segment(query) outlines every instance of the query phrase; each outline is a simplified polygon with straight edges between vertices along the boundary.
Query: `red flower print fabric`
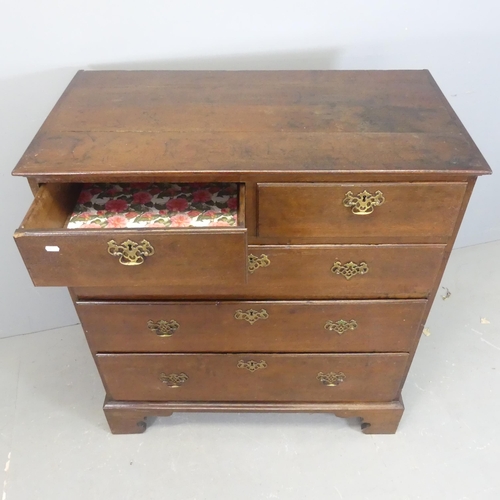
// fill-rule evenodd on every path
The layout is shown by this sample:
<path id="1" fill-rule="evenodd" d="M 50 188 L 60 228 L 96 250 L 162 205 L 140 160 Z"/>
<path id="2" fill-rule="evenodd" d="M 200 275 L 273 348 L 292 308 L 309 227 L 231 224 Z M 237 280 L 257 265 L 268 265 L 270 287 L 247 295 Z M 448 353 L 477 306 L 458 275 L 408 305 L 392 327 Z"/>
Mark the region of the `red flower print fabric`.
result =
<path id="1" fill-rule="evenodd" d="M 237 225 L 238 192 L 237 184 L 231 183 L 180 184 L 162 183 L 148 183 L 114 184 L 83 184 L 76 206 L 66 226 L 71 229 L 126 228 L 197 227 L 229 227 Z"/>

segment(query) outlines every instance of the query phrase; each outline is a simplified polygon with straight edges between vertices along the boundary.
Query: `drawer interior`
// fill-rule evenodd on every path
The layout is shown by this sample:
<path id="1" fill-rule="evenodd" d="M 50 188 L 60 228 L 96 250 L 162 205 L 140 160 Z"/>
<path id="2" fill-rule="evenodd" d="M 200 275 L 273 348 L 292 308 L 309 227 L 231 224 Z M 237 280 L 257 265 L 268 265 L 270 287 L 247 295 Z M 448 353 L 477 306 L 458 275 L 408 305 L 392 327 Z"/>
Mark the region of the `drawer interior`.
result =
<path id="1" fill-rule="evenodd" d="M 247 283 L 247 230 L 245 226 L 244 208 L 245 192 L 244 185 L 235 184 L 231 189 L 237 190 L 225 199 L 234 199 L 232 221 L 223 220 L 222 203 L 214 224 L 209 225 L 209 217 L 201 221 L 204 225 L 174 224 L 175 218 L 183 215 L 182 210 L 161 210 L 145 202 L 143 215 L 153 208 L 162 220 L 148 225 L 149 219 L 145 219 L 130 227 L 126 225 L 128 212 L 113 211 L 120 208 L 127 210 L 128 204 L 118 196 L 98 199 L 105 209 L 92 214 L 83 194 L 88 187 L 83 184 L 56 184 L 50 183 L 40 187 L 26 216 L 14 237 L 27 269 L 36 286 L 102 287 L 144 286 L 149 287 L 159 283 L 175 285 L 186 284 L 190 286 L 214 283 Z M 181 196 L 169 198 L 175 200 L 182 199 L 177 208 L 193 208 L 185 198 L 203 190 L 197 185 L 186 185 L 186 191 L 176 188 Z M 91 223 L 82 214 L 82 207 L 99 221 Z M 127 193 L 132 203 L 136 193 L 147 193 L 143 188 Z M 68 227 L 77 212 L 83 220 L 75 221 L 75 228 Z M 111 204 L 105 207 L 109 200 L 124 202 Z M 132 209 L 140 208 L 140 203 L 133 203 Z M 93 194 L 104 196 L 102 189 Z M 141 214 L 137 212 L 133 219 L 140 219 Z M 193 217 L 186 213 L 186 219 Z"/>
<path id="2" fill-rule="evenodd" d="M 94 229 L 142 229 L 146 228 L 159 229 L 192 228 L 228 228 L 245 227 L 245 185 L 233 183 L 106 183 L 84 184 L 55 184 L 42 185 L 36 195 L 34 201 L 21 225 L 21 229 L 69 229 L 73 230 Z"/>

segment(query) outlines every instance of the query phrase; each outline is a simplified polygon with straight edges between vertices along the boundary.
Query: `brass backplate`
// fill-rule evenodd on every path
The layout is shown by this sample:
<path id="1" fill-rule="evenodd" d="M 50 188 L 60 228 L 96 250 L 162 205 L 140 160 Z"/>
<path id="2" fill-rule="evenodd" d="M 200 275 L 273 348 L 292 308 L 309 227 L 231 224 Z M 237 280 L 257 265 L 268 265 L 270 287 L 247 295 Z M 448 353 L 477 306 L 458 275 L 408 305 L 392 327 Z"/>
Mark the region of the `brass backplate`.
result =
<path id="1" fill-rule="evenodd" d="M 184 384 L 189 378 L 185 373 L 178 373 L 180 374 L 173 373 L 169 374 L 161 373 L 159 379 L 170 388 L 177 388 Z"/>
<path id="2" fill-rule="evenodd" d="M 234 317 L 238 320 L 244 320 L 248 322 L 252 325 L 259 320 L 263 320 L 268 319 L 269 315 L 265 309 L 262 309 L 259 311 L 251 309 L 244 311 L 240 309 L 235 312 Z"/>
<path id="3" fill-rule="evenodd" d="M 374 195 L 365 190 L 364 191 L 355 195 L 350 191 L 347 192 L 343 201 L 343 205 L 348 208 L 351 208 L 352 213 L 356 215 L 368 215 L 372 213 L 375 207 L 382 205 L 385 201 L 382 191 L 377 190 Z"/>
<path id="4" fill-rule="evenodd" d="M 346 378 L 346 375 L 342 372 L 329 372 L 327 373 L 319 372 L 316 378 L 324 385 L 329 386 L 336 386 L 343 382 Z"/>
<path id="5" fill-rule="evenodd" d="M 248 272 L 252 274 L 259 268 L 269 266 L 271 262 L 267 255 L 263 254 L 262 254 L 258 257 L 252 254 L 248 255 Z"/>
<path id="6" fill-rule="evenodd" d="M 250 371 L 251 372 L 255 372 L 256 370 L 263 369 L 267 367 L 267 363 L 263 360 L 259 361 L 249 360 L 250 361 L 239 360 L 237 364 L 238 369 L 239 368 L 244 368 Z"/>
<path id="7" fill-rule="evenodd" d="M 147 328 L 154 332 L 160 337 L 169 337 L 173 335 L 180 327 L 179 323 L 174 320 L 165 321 L 167 320 L 160 320 L 156 322 L 150 319 L 147 323 Z"/>
<path id="8" fill-rule="evenodd" d="M 366 262 L 361 262 L 358 264 L 351 261 L 343 265 L 340 261 L 336 261 L 331 269 L 332 273 L 344 276 L 348 281 L 352 278 L 357 275 L 361 275 L 366 274 L 369 270 L 368 266 Z"/>
<path id="9" fill-rule="evenodd" d="M 334 331 L 340 335 L 344 333 L 349 330 L 353 330 L 357 328 L 357 322 L 354 320 L 346 321 L 342 319 L 335 322 L 329 320 L 325 323 L 324 328 L 330 331 Z"/>
<path id="10" fill-rule="evenodd" d="M 108 253 L 113 256 L 118 257 L 120 264 L 130 266 L 139 265 L 144 263 L 145 258 L 154 255 L 154 247 L 144 238 L 139 244 L 129 239 L 118 245 L 115 240 L 110 240 L 108 243 Z"/>

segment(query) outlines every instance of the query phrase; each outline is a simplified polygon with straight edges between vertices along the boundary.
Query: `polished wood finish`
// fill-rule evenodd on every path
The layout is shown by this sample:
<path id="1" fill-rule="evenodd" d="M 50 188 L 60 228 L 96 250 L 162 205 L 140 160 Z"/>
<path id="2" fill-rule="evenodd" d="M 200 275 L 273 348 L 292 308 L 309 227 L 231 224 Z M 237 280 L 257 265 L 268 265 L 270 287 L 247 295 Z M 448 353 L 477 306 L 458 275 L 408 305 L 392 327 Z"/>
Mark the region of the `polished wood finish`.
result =
<path id="1" fill-rule="evenodd" d="M 354 416 L 361 418 L 361 428 L 364 434 L 394 434 L 397 430 L 404 411 L 404 407 L 401 397 L 399 400 L 386 404 L 382 404 L 346 405 L 348 408 L 335 410 L 334 412 L 337 417 L 347 418 Z"/>
<path id="2" fill-rule="evenodd" d="M 431 291 L 441 264 L 445 249 L 444 245 L 312 245 L 306 246 L 294 245 L 290 246 L 249 246 L 248 253 L 258 256 L 265 255 L 270 259 L 270 265 L 258 269 L 249 275 L 245 286 L 222 282 L 207 286 L 168 286 L 167 279 L 163 286 L 143 288 L 139 287 L 109 288 L 105 286 L 92 288 L 75 288 L 75 294 L 82 299 L 119 299 L 134 296 L 139 299 L 152 300 L 169 298 L 182 299 L 252 299 L 329 299 L 426 298 Z M 346 263 L 353 261 L 357 263 L 366 262 L 369 267 L 368 273 L 346 280 L 343 276 L 332 273 L 331 269 L 337 260 Z"/>
<path id="3" fill-rule="evenodd" d="M 126 434 L 141 433 L 146 430 L 149 416 L 169 417 L 173 412 L 291 412 L 318 413 L 331 413 L 340 418 L 360 418 L 362 432 L 366 434 L 395 434 L 404 410 L 404 406 L 401 398 L 387 403 L 373 403 L 369 402 L 359 403 L 307 403 L 303 402 L 299 403 L 287 402 L 261 403 L 254 402 L 250 403 L 234 402 L 223 403 L 217 402 L 182 402 L 178 401 L 170 402 L 136 402 L 114 401 L 106 398 L 103 409 L 112 433 L 117 434 Z"/>
<path id="4" fill-rule="evenodd" d="M 17 231 L 16 242 L 35 286 L 126 286 L 132 283 L 140 283 L 144 285 L 157 286 L 165 282 L 172 284 L 205 285 L 219 281 L 224 282 L 244 283 L 246 279 L 246 235 L 244 230 L 233 229 L 193 230 L 139 230 L 80 230 L 76 235 L 74 230 L 58 231 Z M 130 239 L 138 243 L 145 239 L 155 248 L 155 255 L 146 258 L 143 264 L 135 266 L 127 266 L 120 264 L 119 259 L 108 254 L 108 242 L 115 238 L 118 244 Z M 47 252 L 46 246 L 56 246 L 61 249 L 57 252 Z M 214 259 L 214 253 L 223 257 Z"/>
<path id="5" fill-rule="evenodd" d="M 476 178 L 469 179 L 467 188 L 460 210 L 456 225 L 453 233 L 447 244 L 441 266 L 435 281 L 425 309 L 423 317 L 427 318 L 434 300 L 438 293 L 440 284 L 443 276 L 457 236 L 471 196 L 476 182 Z M 405 382 L 412 362 L 417 350 L 419 338 L 417 336 L 410 352 L 410 356 L 404 377 L 402 377 L 400 385 L 400 391 L 402 391 Z"/>
<path id="6" fill-rule="evenodd" d="M 36 195 L 40 187 L 40 185 L 37 180 L 36 178 L 28 178 L 28 183 L 32 192 L 34 196 Z"/>
<path id="7" fill-rule="evenodd" d="M 453 231 L 467 184 L 463 183 L 374 183 L 352 184 L 314 183 L 258 184 L 258 235 L 264 237 L 291 237 L 324 242 L 323 237 L 361 239 L 367 243 L 380 241 L 400 243 L 420 243 L 425 236 L 429 242 L 445 243 Z M 366 215 L 355 215 L 350 208 L 344 207 L 343 202 L 348 191 L 356 195 L 365 191 L 373 194 L 380 191 L 385 199 L 383 204 L 374 208 L 373 213 Z"/>
<path id="8" fill-rule="evenodd" d="M 396 398 L 400 378 L 405 368 L 408 355 L 404 353 L 364 354 L 270 354 L 255 353 L 221 354 L 127 354 L 97 353 L 96 360 L 108 395 L 114 400 L 137 401 L 305 401 L 313 402 L 330 401 L 391 401 Z M 345 381 L 334 387 L 324 385 L 316 378 L 319 372 L 341 372 L 345 374 Z M 179 387 L 171 388 L 160 380 L 161 373 L 170 374 L 185 374 L 190 378 Z M 253 372 L 238 366 L 239 360 L 265 362 L 267 366 Z"/>
<path id="9" fill-rule="evenodd" d="M 477 176 L 492 172 L 428 71 L 291 71 L 245 72 L 106 71 L 78 72 L 20 161 L 13 174 L 28 177 L 36 197 L 15 238 L 35 285 L 68 285 L 107 392 L 104 410 L 112 433 L 143 433 L 147 417 L 169 415 L 174 411 L 278 411 L 329 412 L 343 418 L 361 417 L 363 433 L 395 433 L 403 412 L 401 391 Z M 240 185 L 238 228 L 205 230 L 68 230 L 64 227 L 82 182 L 149 182 L 236 182 Z M 107 253 L 107 240 L 148 239 L 157 252 L 142 265 L 128 268 Z M 342 204 L 347 191 L 358 192 L 381 190 L 386 200 L 369 215 L 357 216 Z M 331 271 L 335 263 L 366 263 L 369 272 L 348 279 Z M 172 336 L 160 337 L 146 325 L 161 319 L 179 322 Z M 325 329 L 325 321 L 356 320 L 356 329 L 339 333 Z M 343 372 L 345 380 L 332 387 L 321 384 L 318 372 Z M 265 258 L 261 267 L 248 269 L 247 255 Z M 253 324 L 234 315 L 238 309 L 254 318 L 265 311 Z M 59 246 L 60 252 L 46 252 L 45 246 Z"/>
<path id="10" fill-rule="evenodd" d="M 67 229 L 64 224 L 70 212 L 69 200 L 75 200 L 68 193 L 74 191 L 76 186 L 47 185 L 40 188 L 30 209 L 21 226 L 14 235 L 17 245 L 34 284 L 38 286 L 69 286 L 73 287 L 100 286 L 127 286 L 134 282 L 156 287 L 166 281 L 171 284 L 207 285 L 216 282 L 227 282 L 245 284 L 247 275 L 247 250 L 246 229 L 242 227 L 236 228 L 116 229 Z M 129 239 L 137 243 L 146 240 L 154 247 L 154 255 L 145 258 L 144 264 L 132 266 L 122 265 L 117 257 L 108 254 L 108 241 L 115 240 L 119 244 Z M 57 193 L 63 201 L 52 204 Z M 47 251 L 47 247 L 58 247 L 59 251 Z"/>
<path id="11" fill-rule="evenodd" d="M 117 405 L 110 401 L 108 397 L 106 397 L 104 408 L 104 413 L 110 429 L 113 434 L 138 434 L 144 432 L 147 427 L 146 415 L 139 410 L 129 407 L 117 407 Z M 173 413 L 170 411 L 165 411 L 162 416 L 169 416 Z"/>
<path id="12" fill-rule="evenodd" d="M 239 174 L 270 172 L 294 172 L 337 171 L 360 172 L 375 170 L 379 172 L 421 171 L 426 172 L 455 172 L 476 175 L 489 172 L 489 167 L 461 124 L 443 104 L 445 100 L 427 71 L 291 71 L 221 72 L 163 71 L 121 72 L 78 72 L 14 171 L 14 175 L 32 176 L 51 181 L 101 178 L 123 180 L 140 177 L 146 179 L 183 174 L 188 181 L 200 173 L 226 175 L 228 171 Z"/>
<path id="13" fill-rule="evenodd" d="M 426 300 L 411 300 L 359 301 L 258 302 L 178 302 L 170 303 L 118 302 L 77 302 L 76 307 L 92 352 L 250 352 L 258 352 L 264 345 L 267 352 L 408 352 L 421 328 L 420 320 L 426 304 Z M 148 327 L 148 321 L 175 320 L 179 326 L 170 337 L 162 337 Z M 342 321 L 356 321 L 356 329 L 339 333 L 325 328 L 327 321 Z M 246 311 L 251 310 L 264 311 L 268 317 L 252 322 L 234 318 L 237 310 Z"/>

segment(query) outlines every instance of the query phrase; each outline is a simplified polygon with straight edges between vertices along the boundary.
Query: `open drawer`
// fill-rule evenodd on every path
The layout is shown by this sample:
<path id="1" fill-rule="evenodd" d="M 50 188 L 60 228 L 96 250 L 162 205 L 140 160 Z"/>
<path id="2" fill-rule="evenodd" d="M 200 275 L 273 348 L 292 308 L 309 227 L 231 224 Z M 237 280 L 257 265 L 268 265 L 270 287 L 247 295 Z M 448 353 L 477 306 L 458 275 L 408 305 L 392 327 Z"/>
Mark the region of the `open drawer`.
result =
<path id="1" fill-rule="evenodd" d="M 137 286 L 233 284 L 245 284 L 247 274 L 247 232 L 245 226 L 245 194 L 244 185 L 219 184 L 225 190 L 229 185 L 234 192 L 232 196 L 232 210 L 227 210 L 227 217 L 221 217 L 220 211 L 228 197 L 222 198 L 213 197 L 213 206 L 219 217 L 215 224 L 196 227 L 189 227 L 188 218 L 194 216 L 192 201 L 203 203 L 209 195 L 202 195 L 206 187 L 218 185 L 194 184 L 180 185 L 185 193 L 173 198 L 186 200 L 190 203 L 175 202 L 161 210 L 154 209 L 157 198 L 144 204 L 152 208 L 160 222 L 145 224 L 137 211 L 131 216 L 130 206 L 123 207 L 118 203 L 104 204 L 103 209 L 96 211 L 82 194 L 88 186 L 72 184 L 45 184 L 39 189 L 32 205 L 14 237 L 34 284 L 38 286 L 67 286 L 71 287 L 104 286 Z M 98 222 L 81 224 L 81 217 L 88 217 Z M 137 221 L 133 227 L 126 227 L 126 218 Z M 135 196 L 135 201 L 144 203 L 147 196 Z M 85 216 L 80 213 L 82 207 L 90 207 Z M 148 191 L 138 184 L 138 192 Z M 127 199 L 119 193 L 116 199 Z M 137 203 L 131 208 L 137 210 Z"/>

